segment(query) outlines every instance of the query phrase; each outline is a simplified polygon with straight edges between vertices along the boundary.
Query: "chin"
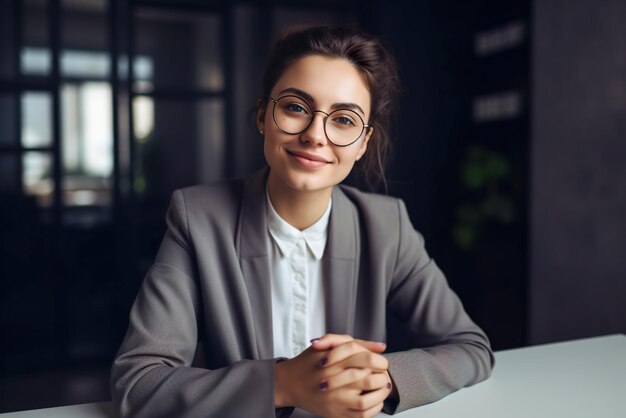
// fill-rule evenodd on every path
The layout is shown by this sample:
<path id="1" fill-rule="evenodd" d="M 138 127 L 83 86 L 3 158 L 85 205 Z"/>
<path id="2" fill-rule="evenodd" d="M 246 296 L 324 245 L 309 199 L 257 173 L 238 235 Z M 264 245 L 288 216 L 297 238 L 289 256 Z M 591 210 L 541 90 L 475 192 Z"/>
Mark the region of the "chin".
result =
<path id="1" fill-rule="evenodd" d="M 311 178 L 316 176 L 315 175 L 307 174 L 298 174 L 294 175 L 288 175 L 288 180 L 286 183 L 293 189 L 299 191 L 306 192 L 313 191 L 317 191 L 329 188 L 335 185 L 334 183 L 317 178 Z"/>
<path id="2" fill-rule="evenodd" d="M 333 186 L 331 185 L 323 185 L 313 181 L 307 180 L 303 180 L 299 180 L 291 181 L 290 183 L 291 187 L 295 190 L 304 192 L 321 190 Z"/>

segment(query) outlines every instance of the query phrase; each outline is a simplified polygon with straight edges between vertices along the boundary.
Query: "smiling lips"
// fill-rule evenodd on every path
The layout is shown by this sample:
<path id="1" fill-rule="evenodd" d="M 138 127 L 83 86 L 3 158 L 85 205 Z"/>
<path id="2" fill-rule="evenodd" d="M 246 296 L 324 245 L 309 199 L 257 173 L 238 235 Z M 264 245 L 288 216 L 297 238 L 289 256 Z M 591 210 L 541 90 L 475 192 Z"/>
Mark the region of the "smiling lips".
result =
<path id="1" fill-rule="evenodd" d="M 295 161 L 301 166 L 308 168 L 318 168 L 324 166 L 330 162 L 318 155 L 305 152 L 297 151 L 286 151 L 292 158 Z"/>

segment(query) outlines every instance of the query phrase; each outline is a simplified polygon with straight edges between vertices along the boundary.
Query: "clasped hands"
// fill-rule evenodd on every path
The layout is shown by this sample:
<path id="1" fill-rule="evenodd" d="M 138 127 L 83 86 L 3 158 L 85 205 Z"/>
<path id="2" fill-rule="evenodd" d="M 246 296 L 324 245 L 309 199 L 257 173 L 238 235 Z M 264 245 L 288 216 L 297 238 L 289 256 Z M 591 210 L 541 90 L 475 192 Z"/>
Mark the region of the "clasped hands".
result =
<path id="1" fill-rule="evenodd" d="M 355 339 L 348 335 L 327 334 L 320 338 L 313 340 L 311 346 L 294 358 L 276 363 L 275 374 L 275 407 L 294 406 L 323 417 L 373 417 L 382 410 L 384 400 L 392 393 L 392 382 L 387 370 L 388 366 L 387 359 L 380 354 L 387 348 L 384 343 L 374 342 Z"/>

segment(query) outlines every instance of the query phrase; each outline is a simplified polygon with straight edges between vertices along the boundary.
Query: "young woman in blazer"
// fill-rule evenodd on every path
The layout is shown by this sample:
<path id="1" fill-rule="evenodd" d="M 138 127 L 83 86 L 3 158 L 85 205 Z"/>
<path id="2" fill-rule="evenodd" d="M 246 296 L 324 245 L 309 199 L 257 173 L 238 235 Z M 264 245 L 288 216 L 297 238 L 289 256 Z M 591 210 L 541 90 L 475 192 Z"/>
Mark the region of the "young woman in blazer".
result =
<path id="1" fill-rule="evenodd" d="M 382 175 L 388 142 L 387 125 L 397 89 L 397 74 L 392 56 L 376 39 L 354 30 L 328 27 L 313 27 L 289 32 L 275 44 L 265 76 L 263 96 L 258 102 L 257 122 L 268 166 L 249 178 L 175 190 L 167 216 L 167 231 L 153 266 L 149 269 L 131 311 L 128 331 L 112 367 L 112 397 L 123 417 L 252 417 L 289 416 L 372 417 L 382 410 L 393 413 L 437 400 L 458 389 L 488 378 L 494 361 L 487 337 L 470 319 L 440 270 L 425 251 L 423 237 L 412 227 L 403 201 L 341 185 L 356 163 L 367 179 Z M 385 347 L 392 331 L 386 326 L 392 318 L 410 347 Z"/>

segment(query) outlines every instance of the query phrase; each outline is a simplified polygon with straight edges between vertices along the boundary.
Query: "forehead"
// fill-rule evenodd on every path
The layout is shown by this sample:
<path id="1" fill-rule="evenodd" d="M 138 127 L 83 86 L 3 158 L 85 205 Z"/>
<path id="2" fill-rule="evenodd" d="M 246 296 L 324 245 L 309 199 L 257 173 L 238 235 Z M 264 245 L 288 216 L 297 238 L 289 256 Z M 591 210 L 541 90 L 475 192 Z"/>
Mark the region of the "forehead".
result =
<path id="1" fill-rule="evenodd" d="M 359 105 L 369 116 L 371 97 L 363 76 L 352 63 L 342 58 L 334 58 L 317 55 L 312 55 L 298 59 L 286 69 L 272 90 L 273 96 L 288 88 L 295 88 L 305 91 L 314 99 L 316 107 L 327 108 L 336 103 L 353 103 Z"/>

